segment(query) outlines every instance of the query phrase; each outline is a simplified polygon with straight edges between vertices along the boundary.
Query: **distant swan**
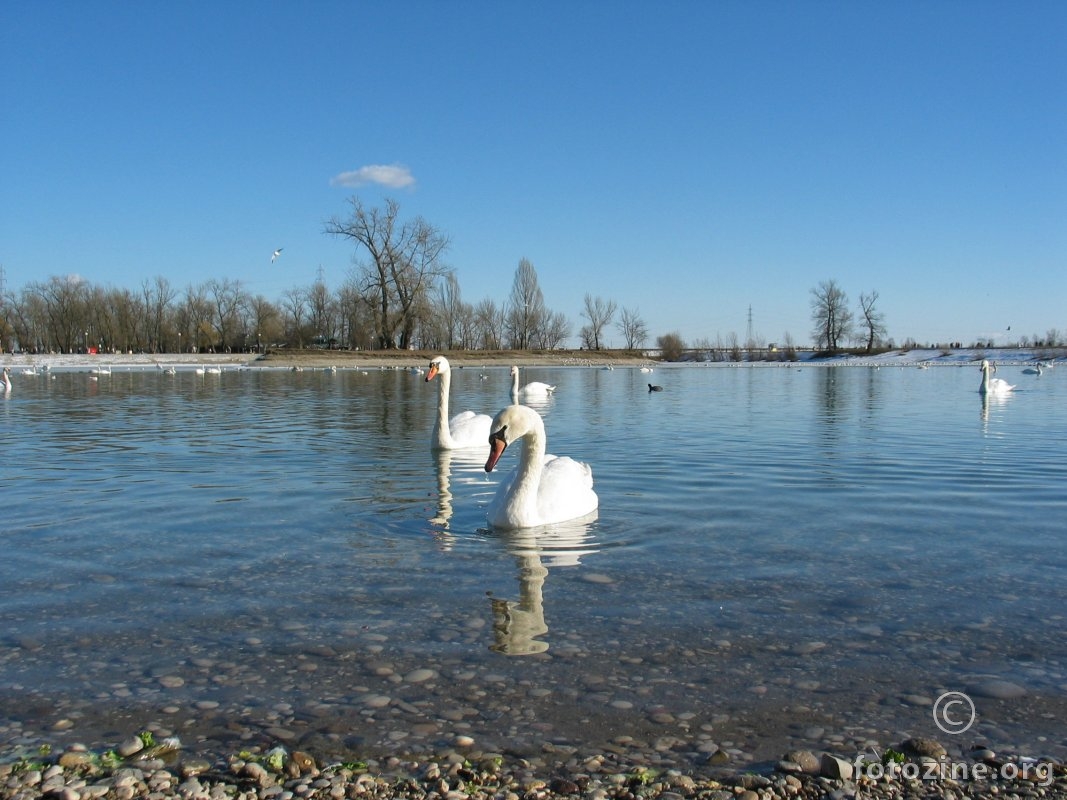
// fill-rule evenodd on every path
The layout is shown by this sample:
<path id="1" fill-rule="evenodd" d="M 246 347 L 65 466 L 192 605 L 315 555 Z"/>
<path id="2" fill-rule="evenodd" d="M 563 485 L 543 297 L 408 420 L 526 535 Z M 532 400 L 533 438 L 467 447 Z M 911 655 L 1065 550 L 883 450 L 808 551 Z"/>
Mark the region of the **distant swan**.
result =
<path id="1" fill-rule="evenodd" d="M 511 405 L 499 412 L 493 420 L 489 437 L 491 452 L 485 466 L 485 472 L 491 472 L 510 443 L 524 439 L 519 464 L 500 486 L 488 508 L 488 521 L 492 526 L 503 529 L 517 529 L 552 524 L 590 515 L 598 509 L 598 498 L 593 489 L 592 471 L 588 465 L 568 457 L 546 455 L 547 440 L 543 420 L 535 410 L 523 405 Z"/>
<path id="2" fill-rule="evenodd" d="M 1022 372 L 1023 374 L 1032 375 L 1036 375 L 1040 376 L 1042 373 L 1042 365 L 1039 361 L 1035 367 L 1028 367 L 1023 369 Z"/>
<path id="3" fill-rule="evenodd" d="M 488 441 L 491 419 L 488 415 L 467 410 L 448 419 L 451 372 L 448 360 L 443 356 L 437 356 L 431 360 L 425 380 L 427 383 L 440 374 L 438 397 L 437 416 L 433 430 L 432 447 L 439 449 L 458 449 L 474 447 L 484 447 Z"/>
<path id="4" fill-rule="evenodd" d="M 995 373 L 996 367 L 987 360 L 983 360 L 980 368 L 983 374 L 982 381 L 979 388 L 979 392 L 984 395 L 1003 395 L 1011 392 L 1015 387 L 1009 384 L 1003 379 L 990 377 L 991 372 Z"/>
<path id="5" fill-rule="evenodd" d="M 512 386 L 512 391 L 513 399 L 520 397 L 545 397 L 554 392 L 556 386 L 536 381 L 528 383 L 520 389 L 519 386 L 519 368 L 515 365 L 511 366 Z"/>
<path id="6" fill-rule="evenodd" d="M 663 387 L 659 385 L 654 385 L 649 382 L 648 387 L 649 392 L 656 392 L 663 391 Z"/>
<path id="7" fill-rule="evenodd" d="M 11 392 L 12 386 L 8 367 L 4 367 L 2 373 L 0 376 L 0 392 L 7 394 Z"/>

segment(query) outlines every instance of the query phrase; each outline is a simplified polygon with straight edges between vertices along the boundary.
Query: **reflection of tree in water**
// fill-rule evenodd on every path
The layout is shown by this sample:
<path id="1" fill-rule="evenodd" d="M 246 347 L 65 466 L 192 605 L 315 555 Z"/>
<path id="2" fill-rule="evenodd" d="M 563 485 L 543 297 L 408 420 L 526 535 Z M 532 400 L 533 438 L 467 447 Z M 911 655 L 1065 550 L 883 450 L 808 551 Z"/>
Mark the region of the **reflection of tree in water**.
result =
<path id="1" fill-rule="evenodd" d="M 525 529 L 508 532 L 504 539 L 509 551 L 515 555 L 518 569 L 518 600 L 506 600 L 490 596 L 493 624 L 494 643 L 488 649 L 506 655 L 530 655 L 544 652 L 549 649 L 549 643 L 541 639 L 549 630 L 545 617 L 543 587 L 549 573 L 548 566 L 580 566 L 581 556 L 597 552 L 590 544 L 592 522 L 579 520 L 536 529 Z"/>

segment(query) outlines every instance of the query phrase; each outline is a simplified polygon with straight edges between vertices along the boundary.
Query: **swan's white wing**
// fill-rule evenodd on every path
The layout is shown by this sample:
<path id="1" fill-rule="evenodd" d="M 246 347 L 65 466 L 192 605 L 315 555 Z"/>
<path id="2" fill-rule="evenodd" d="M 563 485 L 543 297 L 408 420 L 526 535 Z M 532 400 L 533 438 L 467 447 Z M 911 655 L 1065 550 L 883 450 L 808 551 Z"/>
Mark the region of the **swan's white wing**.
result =
<path id="1" fill-rule="evenodd" d="M 553 392 L 556 387 L 542 382 L 534 382 L 527 383 L 519 392 L 524 395 L 544 396 Z"/>
<path id="2" fill-rule="evenodd" d="M 598 508 L 598 498 L 593 489 L 593 480 L 592 471 L 589 465 L 571 458 L 546 455 L 544 467 L 538 492 L 538 507 L 541 518 L 541 525 L 568 520 L 587 515 Z"/>
<path id="3" fill-rule="evenodd" d="M 484 414 L 478 414 L 469 410 L 453 416 L 449 422 L 449 428 L 455 447 L 477 447 L 488 446 L 492 418 Z"/>

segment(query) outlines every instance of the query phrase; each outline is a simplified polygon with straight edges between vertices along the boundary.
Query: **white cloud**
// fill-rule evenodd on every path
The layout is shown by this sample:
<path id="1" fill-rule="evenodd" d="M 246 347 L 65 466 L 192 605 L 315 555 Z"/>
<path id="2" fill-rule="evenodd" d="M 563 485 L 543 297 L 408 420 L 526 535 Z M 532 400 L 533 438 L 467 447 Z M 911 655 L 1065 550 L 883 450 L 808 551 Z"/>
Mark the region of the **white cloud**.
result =
<path id="1" fill-rule="evenodd" d="M 335 186 L 356 187 L 372 184 L 377 184 L 396 189 L 409 187 L 415 185 L 415 179 L 408 168 L 402 165 L 367 165 L 352 171 L 342 172 L 331 179 L 330 184 Z"/>

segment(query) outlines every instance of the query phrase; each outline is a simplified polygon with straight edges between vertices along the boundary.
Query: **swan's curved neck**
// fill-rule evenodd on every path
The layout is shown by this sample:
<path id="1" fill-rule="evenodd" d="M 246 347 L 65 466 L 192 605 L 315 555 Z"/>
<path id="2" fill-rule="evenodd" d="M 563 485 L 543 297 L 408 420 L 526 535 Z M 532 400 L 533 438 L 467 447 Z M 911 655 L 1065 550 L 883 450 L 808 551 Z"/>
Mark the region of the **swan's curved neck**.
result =
<path id="1" fill-rule="evenodd" d="M 448 420 L 450 385 L 450 371 L 443 371 L 438 374 L 439 380 L 437 418 L 435 425 L 436 441 L 439 446 L 446 447 L 452 443 Z"/>
<path id="2" fill-rule="evenodd" d="M 546 444 L 543 428 L 539 430 L 534 426 L 522 439 L 522 450 L 517 474 L 511 492 L 513 500 L 532 516 L 537 514 L 536 504 L 539 486 L 544 466 Z"/>

